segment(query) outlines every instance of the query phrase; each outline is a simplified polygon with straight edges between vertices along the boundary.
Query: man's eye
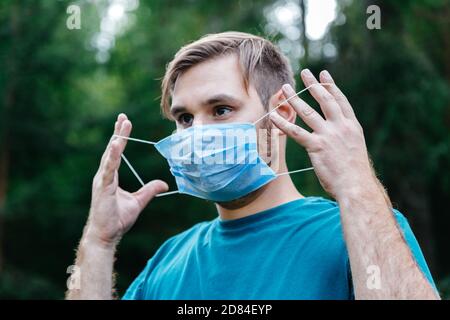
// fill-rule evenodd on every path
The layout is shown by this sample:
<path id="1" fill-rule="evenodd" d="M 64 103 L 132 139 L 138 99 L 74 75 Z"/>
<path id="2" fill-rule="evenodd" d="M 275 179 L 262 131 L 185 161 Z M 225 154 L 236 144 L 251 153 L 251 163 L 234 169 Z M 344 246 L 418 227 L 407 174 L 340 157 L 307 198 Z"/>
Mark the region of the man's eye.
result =
<path id="1" fill-rule="evenodd" d="M 214 113 L 215 111 L 215 115 L 220 116 L 222 116 L 232 111 L 232 108 L 228 106 L 218 106 L 217 108 L 216 106 Z"/>
<path id="2" fill-rule="evenodd" d="M 190 125 L 193 119 L 193 117 L 192 115 L 187 113 L 182 113 L 178 118 L 178 122 L 184 125 Z"/>

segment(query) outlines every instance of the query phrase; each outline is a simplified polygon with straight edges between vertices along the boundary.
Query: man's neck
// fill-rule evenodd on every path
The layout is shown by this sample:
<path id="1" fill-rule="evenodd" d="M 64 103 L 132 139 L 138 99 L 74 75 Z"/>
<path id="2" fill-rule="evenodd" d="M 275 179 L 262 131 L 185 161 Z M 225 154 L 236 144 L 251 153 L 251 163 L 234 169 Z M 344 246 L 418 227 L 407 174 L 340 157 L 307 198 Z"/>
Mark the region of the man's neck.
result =
<path id="1" fill-rule="evenodd" d="M 233 209 L 229 209 L 217 204 L 216 205 L 219 215 L 222 220 L 231 220 L 246 217 L 264 210 L 270 209 L 290 201 L 302 198 L 304 197 L 302 196 L 293 183 L 289 175 L 282 175 L 277 178 L 264 187 L 256 198 L 249 203 L 239 208 Z"/>

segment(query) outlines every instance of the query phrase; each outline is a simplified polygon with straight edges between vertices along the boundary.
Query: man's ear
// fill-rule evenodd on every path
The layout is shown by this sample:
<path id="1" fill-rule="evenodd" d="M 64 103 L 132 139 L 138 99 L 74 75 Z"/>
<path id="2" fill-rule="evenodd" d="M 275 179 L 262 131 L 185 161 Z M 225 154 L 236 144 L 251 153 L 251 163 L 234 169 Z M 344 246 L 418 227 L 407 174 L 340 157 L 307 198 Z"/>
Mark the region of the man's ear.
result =
<path id="1" fill-rule="evenodd" d="M 272 112 L 276 112 L 291 123 L 295 123 L 297 114 L 296 113 L 292 106 L 288 102 L 284 102 L 278 107 L 276 111 Z M 282 102 L 288 98 L 289 97 L 285 97 L 281 89 L 275 93 L 270 99 L 269 102 L 270 110 L 274 109 L 276 107 Z M 285 134 L 280 131 L 280 135 L 284 135 Z"/>

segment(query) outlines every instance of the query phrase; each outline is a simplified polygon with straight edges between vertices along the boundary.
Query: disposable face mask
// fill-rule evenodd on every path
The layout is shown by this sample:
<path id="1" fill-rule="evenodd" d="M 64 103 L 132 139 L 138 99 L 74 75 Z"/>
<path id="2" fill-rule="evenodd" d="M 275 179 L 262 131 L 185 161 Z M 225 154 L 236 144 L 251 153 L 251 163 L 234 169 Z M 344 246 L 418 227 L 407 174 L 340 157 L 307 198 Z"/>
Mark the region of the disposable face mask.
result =
<path id="1" fill-rule="evenodd" d="M 256 124 L 284 103 L 311 87 L 311 85 L 282 102 L 276 107 L 253 123 L 230 123 L 203 125 L 191 127 L 173 134 L 157 142 L 143 140 L 115 135 L 117 137 L 153 145 L 168 162 L 172 174 L 175 178 L 178 190 L 159 194 L 156 197 L 179 193 L 188 194 L 200 198 L 218 202 L 225 202 L 238 199 L 264 186 L 279 176 L 314 169 L 312 167 L 276 174 L 259 155 L 255 123 Z M 139 181 L 144 186 L 144 183 L 125 156 L 122 153 L 122 158 Z M 325 82 L 319 85 L 330 85 Z"/>
<path id="2" fill-rule="evenodd" d="M 175 177 L 179 192 L 218 202 L 231 201 L 258 189 L 274 179 L 276 175 L 259 156 L 257 148 L 256 127 L 250 123 L 227 123 L 191 127 L 162 140 L 155 145 L 156 149 L 166 158 L 170 166 L 171 173 Z"/>

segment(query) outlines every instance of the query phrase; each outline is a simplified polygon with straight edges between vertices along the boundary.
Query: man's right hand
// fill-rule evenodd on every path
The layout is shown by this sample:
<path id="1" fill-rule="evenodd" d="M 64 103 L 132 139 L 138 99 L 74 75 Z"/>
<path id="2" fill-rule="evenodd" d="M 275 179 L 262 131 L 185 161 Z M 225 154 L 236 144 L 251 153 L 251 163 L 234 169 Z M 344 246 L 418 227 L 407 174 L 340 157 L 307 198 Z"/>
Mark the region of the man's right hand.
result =
<path id="1" fill-rule="evenodd" d="M 66 293 L 66 299 L 112 299 L 114 295 L 113 269 L 115 249 L 123 234 L 130 229 L 143 209 L 157 193 L 167 191 L 168 187 L 164 181 L 156 180 L 150 182 L 134 193 L 130 193 L 120 188 L 118 178 L 118 170 L 121 160 L 121 156 L 128 140 L 113 136 L 118 135 L 128 137 L 131 131 L 131 123 L 124 114 L 120 114 L 115 124 L 114 133 L 102 157 L 100 166 L 93 180 L 91 207 L 88 220 L 79 245 L 75 262 L 78 272 L 72 275 L 71 279 L 76 276 L 79 280 L 79 286 L 69 287 Z"/>
<path id="2" fill-rule="evenodd" d="M 128 137 L 132 128 L 132 124 L 127 118 L 125 114 L 120 114 L 115 124 L 114 133 L 102 157 L 99 168 L 94 178 L 92 188 L 92 198 L 89 216 L 84 235 L 85 240 L 94 242 L 103 246 L 115 246 L 120 240 L 123 235 L 132 227 L 140 213 L 154 196 L 159 193 L 167 191 L 168 187 L 166 183 L 160 180 L 153 180 L 134 193 L 127 192 L 119 187 L 118 169 L 121 161 L 121 157 L 128 140 L 113 136 L 118 135 Z"/>

